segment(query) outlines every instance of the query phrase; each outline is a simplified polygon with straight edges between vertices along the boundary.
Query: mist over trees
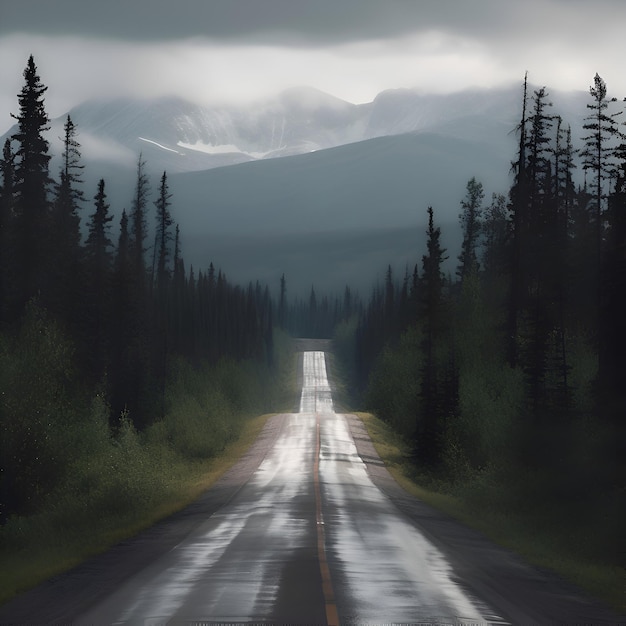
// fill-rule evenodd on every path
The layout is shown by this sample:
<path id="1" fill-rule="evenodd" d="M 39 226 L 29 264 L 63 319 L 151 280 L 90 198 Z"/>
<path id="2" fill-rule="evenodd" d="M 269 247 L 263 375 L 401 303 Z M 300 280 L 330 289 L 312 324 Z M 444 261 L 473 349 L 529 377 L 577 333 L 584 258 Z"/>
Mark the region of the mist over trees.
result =
<path id="1" fill-rule="evenodd" d="M 337 332 L 344 359 L 365 404 L 412 443 L 415 462 L 425 476 L 436 477 L 465 498 L 500 511 L 510 511 L 530 493 L 547 520 L 557 517 L 569 528 L 588 528 L 589 519 L 575 519 L 581 507 L 602 512 L 594 527 L 605 539 L 590 542 L 600 551 L 615 550 L 610 562 L 622 563 L 623 537 L 614 526 L 626 511 L 626 389 L 624 385 L 626 263 L 624 184 L 626 168 L 625 137 L 618 124 L 617 99 L 608 97 L 605 82 L 597 74 L 590 89 L 583 150 L 576 154 L 567 122 L 553 112 L 547 87 L 531 90 L 524 79 L 518 149 L 511 166 L 512 183 L 507 197 L 494 193 L 490 206 L 485 207 L 482 185 L 472 177 L 459 207 L 463 238 L 456 277 L 443 275 L 435 208 L 428 207 L 427 253 L 411 279 L 393 280 L 389 269 L 386 298 L 374 289 L 362 315 L 355 321 L 354 344 L 345 341 L 345 328 Z M 585 173 L 584 184 L 574 185 L 576 167 Z"/>
<path id="2" fill-rule="evenodd" d="M 123 210 L 117 237 L 111 232 L 112 218 L 106 190 L 116 182 L 100 180 L 96 190 L 83 189 L 79 130 L 68 115 L 64 128 L 62 166 L 57 177 L 49 172 L 49 145 L 44 135 L 49 123 L 44 101 L 45 87 L 31 55 L 24 72 L 24 85 L 18 97 L 17 131 L 4 145 L 0 169 L 0 325 L 8 362 L 16 360 L 9 355 L 28 342 L 23 333 L 38 333 L 66 353 L 62 363 L 50 363 L 47 376 L 60 375 L 58 391 L 69 403 L 72 396 L 90 388 L 106 402 L 109 430 L 115 435 L 124 419 L 141 433 L 164 416 L 164 391 L 177 360 L 215 364 L 224 359 L 253 360 L 269 365 L 272 358 L 272 301 L 260 285 L 246 289 L 230 284 L 222 270 L 185 268 L 177 227 L 174 222 L 175 200 L 169 192 L 166 171 L 154 191 L 140 154 L 137 161 L 136 184 L 129 211 Z M 2 450 L 1 464 L 2 498 L 0 518 L 34 511 L 53 484 L 51 465 L 63 464 L 66 460 L 49 458 L 49 427 L 61 431 L 63 423 L 52 424 L 51 409 L 33 410 L 28 392 L 22 399 L 6 393 L 1 406 Z M 15 381 L 8 366 L 4 371 L 3 388 Z M 45 396 L 46 390 L 35 385 L 29 393 Z M 150 232 L 154 232 L 154 245 L 148 243 Z M 149 196 L 155 197 L 152 215 Z"/>
<path id="3" fill-rule="evenodd" d="M 553 111 L 547 87 L 531 90 L 525 78 L 509 193 L 487 196 L 480 180 L 471 177 L 458 207 L 462 239 L 460 250 L 444 250 L 437 206 L 415 208 L 427 213 L 426 254 L 399 273 L 389 264 L 382 280 L 365 297 L 348 284 L 339 294 L 326 294 L 307 284 L 305 297 L 290 297 L 298 280 L 286 267 L 277 285 L 232 285 L 219 267 L 186 267 L 176 215 L 176 197 L 170 193 L 167 171 L 151 182 L 142 155 L 138 155 L 134 193 L 115 225 L 107 193 L 117 182 L 100 179 L 96 189 L 83 188 L 79 130 L 69 116 L 65 122 L 61 171 L 50 174 L 43 85 L 30 56 L 18 100 L 17 131 L 4 145 L 0 162 L 0 355 L 3 396 L 0 404 L 2 520 L 35 512 L 70 472 L 63 460 L 87 431 L 120 449 L 129 442 L 156 440 L 193 456 L 230 436 L 229 424 L 223 423 L 197 446 L 200 429 L 187 432 L 167 418 L 169 388 L 184 389 L 193 368 L 220 364 L 224 373 L 215 395 L 218 407 L 238 405 L 240 371 L 231 364 L 251 361 L 256 369 L 275 367 L 275 335 L 282 332 L 298 337 L 334 338 L 335 351 L 356 398 L 410 441 L 416 466 L 426 476 L 489 507 L 519 507 L 530 492 L 543 503 L 563 509 L 552 513 L 599 530 L 590 543 L 624 541 L 615 522 L 626 514 L 626 361 L 626 141 L 619 122 L 620 106 L 598 74 L 590 88 L 583 149 L 577 154 L 568 122 Z M 596 520 L 575 516 L 580 507 L 604 513 Z M 85 412 L 72 409 L 78 397 L 94 402 Z M 452 276 L 443 271 L 446 258 L 458 261 Z"/>

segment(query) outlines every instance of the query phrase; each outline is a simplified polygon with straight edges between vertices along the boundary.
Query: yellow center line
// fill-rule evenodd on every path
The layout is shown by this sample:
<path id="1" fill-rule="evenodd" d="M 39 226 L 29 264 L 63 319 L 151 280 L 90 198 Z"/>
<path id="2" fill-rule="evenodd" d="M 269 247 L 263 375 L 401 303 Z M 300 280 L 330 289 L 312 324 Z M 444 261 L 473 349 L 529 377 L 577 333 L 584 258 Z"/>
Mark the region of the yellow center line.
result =
<path id="1" fill-rule="evenodd" d="M 322 588 L 325 601 L 325 605 L 326 617 L 328 626 L 339 626 L 339 622 L 330 573 L 326 557 L 324 524 L 322 512 L 322 508 L 321 493 L 319 479 L 319 463 L 321 442 L 320 441 L 320 419 L 319 414 L 316 414 L 316 449 L 314 467 L 314 481 L 316 504 L 316 515 L 317 537 L 318 557 L 322 582 Z"/>

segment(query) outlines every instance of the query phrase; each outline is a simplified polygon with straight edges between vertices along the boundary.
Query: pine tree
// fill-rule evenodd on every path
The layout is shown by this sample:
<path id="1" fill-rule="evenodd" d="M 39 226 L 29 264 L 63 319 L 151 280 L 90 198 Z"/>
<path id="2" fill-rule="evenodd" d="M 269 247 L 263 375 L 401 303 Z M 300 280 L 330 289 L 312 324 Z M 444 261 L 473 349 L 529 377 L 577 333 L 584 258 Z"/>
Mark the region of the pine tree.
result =
<path id="1" fill-rule="evenodd" d="M 520 313 L 524 301 L 523 256 L 523 248 L 525 244 L 529 194 L 528 190 L 527 161 L 526 153 L 527 145 L 527 129 L 528 119 L 527 115 L 528 99 L 528 76 L 526 72 L 523 85 L 522 112 L 521 119 L 517 127 L 519 136 L 517 160 L 512 166 L 515 176 L 515 180 L 510 192 L 510 198 L 513 226 L 510 264 L 511 284 L 507 309 L 507 359 L 511 368 L 517 364 L 519 356 L 519 345 L 518 328 Z"/>
<path id="2" fill-rule="evenodd" d="M 456 273 L 463 279 L 470 271 L 478 270 L 478 256 L 476 251 L 481 233 L 482 225 L 482 205 L 484 198 L 484 193 L 482 184 L 473 177 L 468 182 L 466 187 L 467 191 L 465 197 L 461 202 L 462 211 L 460 217 L 460 221 L 463 234 L 462 250 L 459 259 L 460 263 Z"/>
<path id="3" fill-rule="evenodd" d="M 626 394 L 624 390 L 624 351 L 626 347 L 626 327 L 624 323 L 626 312 L 626 144 L 621 146 L 618 153 L 621 158 L 614 190 L 609 197 L 607 214 L 608 222 L 606 249 L 603 261 L 602 282 L 602 308 L 600 312 L 599 377 L 602 389 L 614 400 L 620 399 L 622 407 L 626 406 Z"/>
<path id="4" fill-rule="evenodd" d="M 615 140 L 624 136 L 619 130 L 617 118 L 622 111 L 610 113 L 610 105 L 618 100 L 608 97 L 606 82 L 596 73 L 593 86 L 589 90 L 593 103 L 587 104 L 590 114 L 585 118 L 586 122 L 582 127 L 591 133 L 583 137 L 585 146 L 581 153 L 583 160 L 583 170 L 593 172 L 594 184 L 593 212 L 596 234 L 596 264 L 600 262 L 603 236 L 605 201 L 606 196 L 605 183 L 609 180 L 616 177 L 617 173 L 615 162 Z"/>
<path id="5" fill-rule="evenodd" d="M 422 257 L 422 275 L 420 289 L 422 316 L 424 327 L 424 334 L 422 342 L 423 364 L 421 369 L 420 400 L 421 405 L 420 418 L 416 429 L 418 458 L 420 462 L 426 465 L 437 465 L 441 459 L 441 438 L 444 426 L 444 419 L 439 377 L 440 373 L 437 360 L 437 348 L 445 325 L 444 304 L 444 289 L 445 279 L 442 270 L 443 261 L 447 259 L 445 251 L 441 246 L 441 229 L 434 226 L 434 216 L 432 207 L 428 207 L 427 254 Z"/>
<path id="6" fill-rule="evenodd" d="M 90 217 L 88 225 L 88 234 L 85 246 L 86 257 L 91 263 L 92 268 L 91 273 L 95 272 L 106 272 L 110 267 L 111 262 L 110 255 L 110 249 L 113 244 L 109 237 L 110 223 L 114 218 L 109 213 L 110 206 L 107 202 L 107 196 L 105 190 L 105 183 L 104 179 L 100 179 L 98 186 L 98 191 L 94 197 L 95 205 L 95 211 Z"/>
<path id="7" fill-rule="evenodd" d="M 68 114 L 64 128 L 64 138 L 63 165 L 60 172 L 60 181 L 56 186 L 55 195 L 51 215 L 51 237 L 54 243 L 51 249 L 50 259 L 51 267 L 47 299 L 54 312 L 67 322 L 80 316 L 79 311 L 80 294 L 82 290 L 80 232 L 79 204 L 85 197 L 80 186 L 81 182 L 80 173 L 83 167 L 80 163 L 80 145 L 76 139 L 76 127 Z"/>
<path id="8" fill-rule="evenodd" d="M 170 231 L 173 221 L 169 210 L 172 195 L 169 191 L 166 172 L 163 172 L 160 183 L 159 190 L 159 196 L 155 202 L 155 206 L 157 211 L 156 218 L 157 222 L 156 229 L 157 254 L 158 258 L 157 265 L 156 280 L 157 292 L 163 295 L 170 277 L 170 271 L 168 265 L 170 253 L 170 244 L 172 240 L 172 235 Z"/>
<path id="9" fill-rule="evenodd" d="M 93 373 L 97 376 L 102 376 L 106 366 L 110 317 L 110 288 L 112 260 L 111 255 L 112 242 L 109 236 L 110 224 L 114 217 L 109 214 L 109 206 L 105 190 L 105 182 L 102 178 L 98 184 L 98 191 L 94 197 L 95 209 L 88 222 L 88 234 L 85 246 L 86 267 L 89 278 L 89 282 L 86 291 L 88 298 L 87 305 L 91 344 L 90 359 Z"/>
<path id="10" fill-rule="evenodd" d="M 19 314 L 27 300 L 39 294 L 45 286 L 45 273 L 49 248 L 48 243 L 49 206 L 48 195 L 50 180 L 48 168 L 50 157 L 48 153 L 49 143 L 42 134 L 49 129 L 49 120 L 44 105 L 44 97 L 47 87 L 42 84 L 32 54 L 24 71 L 25 84 L 18 98 L 20 109 L 19 115 L 13 117 L 18 121 L 18 131 L 10 138 L 19 145 L 15 155 L 15 236 L 16 252 L 14 265 L 16 294 L 15 313 Z"/>
<path id="11" fill-rule="evenodd" d="M 135 190 L 129 220 L 130 224 L 129 233 L 129 252 L 132 259 L 133 267 L 138 284 L 138 288 L 142 290 L 145 280 L 145 273 L 146 269 L 144 256 L 145 252 L 145 242 L 147 235 L 147 222 L 146 218 L 147 202 L 149 191 L 149 180 L 145 170 L 145 162 L 140 153 L 137 164 L 137 172 Z"/>

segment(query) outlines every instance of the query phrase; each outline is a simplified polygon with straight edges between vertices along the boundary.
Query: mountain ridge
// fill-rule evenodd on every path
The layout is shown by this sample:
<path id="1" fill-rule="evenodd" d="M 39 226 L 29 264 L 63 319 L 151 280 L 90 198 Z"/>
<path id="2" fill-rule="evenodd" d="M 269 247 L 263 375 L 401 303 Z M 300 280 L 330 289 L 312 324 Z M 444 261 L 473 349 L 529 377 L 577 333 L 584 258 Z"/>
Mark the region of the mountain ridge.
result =
<path id="1" fill-rule="evenodd" d="M 266 267 L 272 258 L 279 262 L 276 246 L 292 251 L 292 260 L 286 265 L 305 268 L 304 249 L 311 264 L 317 264 L 323 275 L 335 275 L 329 254 L 315 254 L 313 245 L 296 250 L 289 241 L 303 237 L 323 249 L 325 239 L 339 257 L 340 240 L 354 253 L 350 264 L 359 263 L 364 273 L 379 271 L 373 264 L 376 232 L 424 227 L 427 207 L 433 205 L 437 222 L 445 226 L 443 235 L 456 242 L 459 235 L 458 212 L 468 179 L 474 177 L 484 184 L 486 205 L 493 192 L 507 193 L 510 167 L 516 148 L 515 128 L 521 111 L 521 89 L 467 91 L 454 97 L 419 94 L 410 90 L 387 90 L 370 103 L 354 105 L 314 90 L 295 88 L 251 111 L 208 111 L 177 97 L 154 100 L 114 100 L 85 103 L 69 112 L 76 125 L 85 167 L 83 171 L 85 196 L 83 223 L 91 212 L 98 179 L 104 178 L 111 211 L 117 216 L 130 207 L 135 183 L 137 159 L 140 152 L 151 178 L 150 212 L 156 196 L 156 182 L 164 169 L 169 174 L 173 218 L 180 226 L 185 259 L 196 267 L 207 267 L 212 260 L 239 281 L 271 277 L 258 275 L 257 268 Z M 51 141 L 51 173 L 58 171 L 62 149 L 61 138 L 65 116 L 54 120 L 48 136 Z M 419 243 L 398 235 L 398 246 L 385 248 L 404 264 L 410 251 L 419 259 Z M 579 127 L 586 111 L 581 93 L 565 94 L 557 108 L 577 112 Z M 179 145 L 210 140 L 225 151 L 204 152 Z M 349 232 L 357 232 L 365 250 L 359 253 Z M 256 251 L 256 258 L 246 253 L 246 266 L 241 263 L 243 248 Z M 275 266 L 273 274 L 279 274 L 288 268 Z M 265 158 L 253 158 L 254 153 L 265 151 Z M 324 232 L 338 233 L 334 239 L 324 236 Z M 456 259 L 456 248 L 449 252 Z"/>

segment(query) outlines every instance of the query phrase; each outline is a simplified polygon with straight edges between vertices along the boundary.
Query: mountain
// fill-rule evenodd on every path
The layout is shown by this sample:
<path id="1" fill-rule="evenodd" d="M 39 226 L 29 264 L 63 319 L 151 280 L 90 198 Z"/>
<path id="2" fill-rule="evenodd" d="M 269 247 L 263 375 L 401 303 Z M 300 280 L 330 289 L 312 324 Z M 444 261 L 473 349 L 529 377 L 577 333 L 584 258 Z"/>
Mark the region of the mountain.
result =
<path id="1" fill-rule="evenodd" d="M 307 87 L 287 90 L 275 98 L 248 106 L 203 107 L 177 98 L 150 100 L 116 100 L 84 103 L 70 112 L 78 130 L 85 166 L 86 217 L 93 211 L 91 202 L 99 177 L 105 178 L 111 208 L 118 215 L 131 204 L 137 158 L 141 151 L 156 190 L 158 175 L 167 169 L 173 200 L 174 219 L 180 224 L 185 258 L 197 268 L 206 268 L 211 261 L 223 268 L 230 277 L 241 282 L 257 278 L 277 283 L 281 273 L 297 273 L 299 283 L 337 286 L 360 275 L 363 287 L 389 261 L 400 269 L 421 259 L 426 209 L 432 204 L 453 264 L 458 253 L 459 230 L 458 213 L 468 179 L 474 176 L 484 184 L 487 204 L 492 192 L 506 193 L 509 186 L 509 169 L 516 150 L 515 127 L 519 119 L 521 90 L 518 86 L 507 89 L 467 91 L 446 96 L 422 94 L 409 90 L 382 91 L 370 104 L 354 105 Z M 574 140 L 581 136 L 587 94 L 555 94 L 555 113 L 562 113 L 566 123 L 572 123 Z M 48 134 L 55 159 L 51 163 L 51 173 L 58 172 L 64 116 L 54 120 Z"/>
<path id="2" fill-rule="evenodd" d="M 258 278 L 277 284 L 281 273 L 295 275 L 306 290 L 313 284 L 329 288 L 344 284 L 349 276 L 352 284 L 364 290 L 376 274 L 390 262 L 401 272 L 407 263 L 412 267 L 424 251 L 427 206 L 433 205 L 437 222 L 443 226 L 444 245 L 450 248 L 452 262 L 456 263 L 459 244 L 458 213 L 467 182 L 473 175 L 484 183 L 488 203 L 492 191 L 506 192 L 510 156 L 514 148 L 514 137 L 509 137 L 511 145 L 498 148 L 430 133 L 412 133 L 378 138 L 294 157 L 268 160 L 198 172 L 181 173 L 171 176 L 175 212 L 184 236 L 185 256 L 197 267 L 206 267 L 210 261 L 220 264 L 230 276 L 239 280 Z"/>
<path id="3" fill-rule="evenodd" d="M 514 128 L 519 116 L 519 88 L 467 91 L 447 96 L 422 94 L 404 89 L 384 91 L 373 102 L 357 105 L 349 103 L 312 88 L 300 87 L 284 91 L 273 98 L 247 105 L 231 106 L 203 106 L 173 97 L 141 100 L 123 99 L 84 102 L 69 112 L 79 132 L 84 159 L 132 164 L 141 151 L 154 171 L 180 172 L 201 170 L 252 161 L 303 154 L 379 137 L 412 132 L 436 132 L 455 137 L 482 141 L 486 135 L 495 141 Z M 52 121 L 49 137 L 52 154 L 60 154 L 65 115 Z"/>

